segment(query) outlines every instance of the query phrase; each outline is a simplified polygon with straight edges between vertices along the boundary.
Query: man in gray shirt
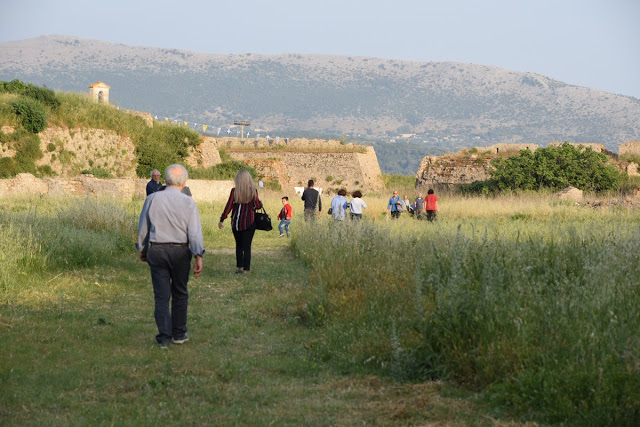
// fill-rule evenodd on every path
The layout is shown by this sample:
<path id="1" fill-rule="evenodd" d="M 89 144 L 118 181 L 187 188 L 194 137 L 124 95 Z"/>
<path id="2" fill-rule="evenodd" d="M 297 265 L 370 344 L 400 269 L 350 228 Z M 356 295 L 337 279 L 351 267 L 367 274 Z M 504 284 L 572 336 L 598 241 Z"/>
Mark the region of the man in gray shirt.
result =
<path id="1" fill-rule="evenodd" d="M 198 208 L 194 200 L 181 192 L 188 177 L 187 171 L 182 165 L 174 164 L 165 169 L 165 181 L 167 186 L 165 190 L 152 193 L 146 199 L 140 216 L 137 248 L 140 252 L 140 259 L 147 262 L 150 267 L 155 303 L 154 317 L 158 328 L 157 342 L 160 347 L 165 348 L 171 343 L 182 344 L 188 340 L 187 329 L 187 318 L 188 296 L 187 285 L 192 256 L 196 259 L 193 267 L 194 277 L 198 277 L 202 271 L 204 250 L 201 225 Z M 168 308 L 171 299 L 171 310 Z"/>

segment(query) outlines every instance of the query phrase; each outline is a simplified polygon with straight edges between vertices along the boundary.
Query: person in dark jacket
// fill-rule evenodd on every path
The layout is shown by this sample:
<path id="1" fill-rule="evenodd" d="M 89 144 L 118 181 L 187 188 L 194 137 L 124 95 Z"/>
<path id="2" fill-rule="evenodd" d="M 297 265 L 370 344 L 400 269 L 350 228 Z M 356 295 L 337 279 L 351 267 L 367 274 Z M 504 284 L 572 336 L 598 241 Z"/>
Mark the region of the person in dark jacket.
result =
<path id="1" fill-rule="evenodd" d="M 234 188 L 231 190 L 229 198 L 223 211 L 218 225 L 221 230 L 223 227 L 223 222 L 231 211 L 231 226 L 236 244 L 236 273 L 241 274 L 246 274 L 250 272 L 251 254 L 251 246 L 256 227 L 255 228 L 254 214 L 255 210 L 262 208 L 262 203 L 259 199 L 257 190 L 252 178 L 247 170 L 241 169 L 237 174 L 234 180 Z"/>
<path id="2" fill-rule="evenodd" d="M 302 195 L 302 201 L 304 201 L 304 215 L 305 221 L 315 220 L 315 214 L 316 206 L 318 209 L 318 214 L 321 214 L 322 208 L 321 198 L 319 193 L 314 187 L 314 181 L 309 179 L 308 184 L 308 188 L 305 189 Z"/>
<path id="3" fill-rule="evenodd" d="M 146 194 L 147 196 L 155 192 L 160 190 L 163 186 L 163 185 L 160 181 L 160 172 L 158 169 L 154 169 L 151 173 L 151 177 L 152 179 L 147 183 L 146 188 Z"/>

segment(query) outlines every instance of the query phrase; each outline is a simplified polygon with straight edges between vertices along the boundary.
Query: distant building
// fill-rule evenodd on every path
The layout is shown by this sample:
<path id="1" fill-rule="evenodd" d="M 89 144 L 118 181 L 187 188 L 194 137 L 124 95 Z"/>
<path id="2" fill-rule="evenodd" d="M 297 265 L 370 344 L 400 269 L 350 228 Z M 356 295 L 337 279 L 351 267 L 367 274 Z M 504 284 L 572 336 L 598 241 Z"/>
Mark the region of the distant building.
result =
<path id="1" fill-rule="evenodd" d="M 109 104 L 109 88 L 111 87 L 100 81 L 99 81 L 89 86 L 89 99 L 95 102 Z"/>

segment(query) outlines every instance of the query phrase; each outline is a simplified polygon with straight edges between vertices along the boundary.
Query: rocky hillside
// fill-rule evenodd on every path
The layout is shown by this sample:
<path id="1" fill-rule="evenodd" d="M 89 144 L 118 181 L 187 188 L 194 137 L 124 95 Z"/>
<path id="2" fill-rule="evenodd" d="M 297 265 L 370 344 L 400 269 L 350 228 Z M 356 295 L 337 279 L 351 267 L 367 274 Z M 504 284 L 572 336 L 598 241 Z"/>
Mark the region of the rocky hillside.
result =
<path id="1" fill-rule="evenodd" d="M 0 80 L 19 79 L 58 90 L 86 92 L 89 84 L 101 80 L 111 85 L 111 101 L 120 106 L 176 119 L 209 124 L 210 130 L 231 125 L 234 120 L 244 119 L 252 121 L 252 129 L 260 128 L 292 137 L 307 136 L 303 132 L 330 133 L 380 142 L 396 138 L 402 132 L 408 139 L 425 144 L 423 155 L 502 142 L 529 142 L 543 146 L 550 141 L 599 142 L 613 152 L 621 142 L 638 138 L 640 134 L 640 100 L 567 84 L 536 74 L 512 71 L 490 66 L 455 63 L 426 63 L 375 58 L 289 54 L 281 55 L 215 55 L 169 49 L 136 47 L 65 36 L 44 36 L 38 38 L 0 44 Z M 380 158 L 383 171 L 387 170 L 387 159 Z"/>

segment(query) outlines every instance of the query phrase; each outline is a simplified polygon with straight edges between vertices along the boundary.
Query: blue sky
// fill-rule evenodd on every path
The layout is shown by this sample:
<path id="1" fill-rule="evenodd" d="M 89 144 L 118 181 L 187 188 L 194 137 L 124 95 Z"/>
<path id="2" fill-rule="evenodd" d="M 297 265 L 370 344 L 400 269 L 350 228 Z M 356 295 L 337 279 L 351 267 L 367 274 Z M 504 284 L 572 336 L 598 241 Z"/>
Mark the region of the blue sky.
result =
<path id="1" fill-rule="evenodd" d="M 210 0 L 153 1 L 143 0 L 0 0 L 0 43 L 51 34 L 61 34 L 133 45 L 172 48 L 211 53 L 299 53 L 365 56 L 422 61 L 453 61 L 496 66 L 518 71 L 536 72 L 567 83 L 640 98 L 640 0 L 541 0 L 531 1 L 509 0 L 272 0 L 220 1 Z"/>

